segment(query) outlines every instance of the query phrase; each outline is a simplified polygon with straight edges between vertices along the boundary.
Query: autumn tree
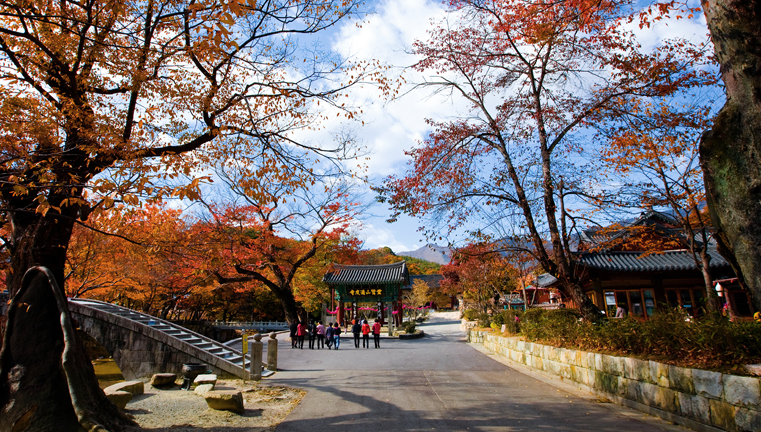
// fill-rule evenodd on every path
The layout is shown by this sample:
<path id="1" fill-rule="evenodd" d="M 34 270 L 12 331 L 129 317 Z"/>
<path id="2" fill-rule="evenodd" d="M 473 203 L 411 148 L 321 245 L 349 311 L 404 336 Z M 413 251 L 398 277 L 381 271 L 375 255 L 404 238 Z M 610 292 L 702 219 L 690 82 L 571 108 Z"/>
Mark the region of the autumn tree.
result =
<path id="1" fill-rule="evenodd" d="M 506 293 L 512 292 L 517 286 L 516 284 L 518 275 L 499 250 L 494 243 L 482 243 L 474 242 L 456 250 L 451 263 L 442 267 L 442 274 L 444 278 L 441 285 L 447 294 L 454 295 L 461 294 L 465 302 L 476 306 L 483 312 L 487 312 L 494 304 L 493 299 L 497 296 L 501 297 Z"/>
<path id="2" fill-rule="evenodd" d="M 299 320 L 299 305 L 315 311 L 326 297 L 327 287 L 320 281 L 328 265 L 345 250 L 349 253 L 358 247 L 358 242 L 349 235 L 349 229 L 356 220 L 357 203 L 353 199 L 351 187 L 344 182 L 326 183 L 290 192 L 290 185 L 279 181 L 277 176 L 261 178 L 255 193 L 244 184 L 241 171 L 230 170 L 220 173 L 231 188 L 236 201 L 219 204 L 207 203 L 207 214 L 202 222 L 204 233 L 213 249 L 208 270 L 222 284 L 251 282 L 263 284 L 280 300 L 287 322 Z"/>
<path id="3" fill-rule="evenodd" d="M 641 241 L 637 247 L 648 253 L 656 253 L 666 248 L 685 248 L 690 252 L 697 269 L 702 272 L 708 311 L 718 312 L 720 305 L 711 274 L 709 253 L 713 238 L 713 230 L 709 216 L 704 208 L 705 194 L 702 171 L 698 162 L 698 145 L 701 133 L 710 127 L 711 107 L 708 103 L 696 107 L 681 101 L 661 101 L 657 103 L 647 103 L 633 108 L 638 114 L 604 132 L 609 140 L 610 146 L 601 149 L 601 158 L 616 176 L 615 180 L 621 183 L 617 204 L 625 208 L 667 208 L 681 235 L 675 236 L 662 234 L 656 237 L 657 241 Z M 632 236 L 643 236 L 642 232 L 632 232 Z M 623 227 L 621 229 L 640 229 L 644 227 Z"/>
<path id="4" fill-rule="evenodd" d="M 209 163 L 244 154 L 252 156 L 238 165 L 248 164 L 253 179 L 261 171 L 279 171 L 294 185 L 308 180 L 314 161 L 352 156 L 339 146 L 297 140 L 294 131 L 316 127 L 323 116 L 341 114 L 352 117 L 354 112 L 344 105 L 343 89 L 366 78 L 364 65 L 355 68 L 327 52 L 297 49 L 297 39 L 327 29 L 356 10 L 355 1 L 280 0 L 264 2 L 236 2 L 176 1 L 124 2 L 107 0 L 46 2 L 11 0 L 0 4 L 0 95 L 0 197 L 4 219 L 11 231 L 4 243 L 10 252 L 11 268 L 6 283 L 14 296 L 27 269 L 38 264 L 49 268 L 58 286 L 63 287 L 67 249 L 74 226 L 122 201 L 133 205 L 144 199 L 166 197 L 195 198 L 204 176 L 198 173 Z M 12 359 L 23 351 L 7 333 L 0 360 L 0 430 L 51 429 L 65 431 L 102 426 L 114 429 L 130 422 L 111 405 L 98 387 L 90 364 L 77 356 L 77 382 L 71 381 L 59 367 L 47 366 L 50 375 L 38 383 L 31 376 L 9 375 L 17 366 Z M 62 347 L 60 328 L 35 334 L 36 343 L 50 347 Z M 48 307 L 34 307 L 18 317 L 17 330 L 25 329 L 24 320 L 34 321 L 36 311 L 55 310 L 58 306 L 50 297 Z M 60 350 L 51 349 L 48 356 L 60 356 Z M 66 389 L 82 396 L 74 399 Z M 189 175 L 188 183 L 178 181 Z"/>
<path id="5" fill-rule="evenodd" d="M 712 127 L 702 138 L 700 145 L 700 161 L 704 174 L 707 200 L 713 223 L 718 230 L 717 240 L 741 281 L 749 289 L 756 310 L 761 310 L 761 253 L 758 248 L 761 238 L 761 192 L 757 185 L 761 182 L 761 100 L 758 96 L 761 91 L 761 53 L 758 48 L 761 43 L 761 2 L 757 0 L 701 0 L 714 47 L 717 61 L 721 64 L 721 74 L 727 96 L 726 103 L 717 116 Z"/>
<path id="6" fill-rule="evenodd" d="M 410 290 L 404 292 L 402 296 L 403 302 L 409 305 L 413 308 L 413 319 L 417 319 L 418 315 L 419 307 L 421 307 L 431 299 L 431 288 L 425 281 L 418 279 L 414 281 Z"/>
<path id="7" fill-rule="evenodd" d="M 669 96 L 704 83 L 708 78 L 696 67 L 705 62 L 705 49 L 682 40 L 663 41 L 656 49 L 646 52 L 624 25 L 642 18 L 631 0 L 564 0 L 560 1 L 488 0 L 451 0 L 450 16 L 430 30 L 428 39 L 415 42 L 413 52 L 422 58 L 414 67 L 435 76 L 420 85 L 447 93 L 468 107 L 461 117 L 450 121 L 428 120 L 433 131 L 418 148 L 408 151 L 411 160 L 405 175 L 388 177 L 378 191 L 381 200 L 389 202 L 396 211 L 427 218 L 431 233 L 472 226 L 479 217 L 486 225 L 513 219 L 533 245 L 529 251 L 545 271 L 555 276 L 586 317 L 596 321 L 602 314 L 582 290 L 571 247 L 574 229 L 584 222 L 584 215 L 574 215 L 573 209 L 589 205 L 589 199 L 598 200 L 596 163 L 586 157 L 587 142 L 594 130 L 631 113 L 625 109 L 632 100 Z"/>

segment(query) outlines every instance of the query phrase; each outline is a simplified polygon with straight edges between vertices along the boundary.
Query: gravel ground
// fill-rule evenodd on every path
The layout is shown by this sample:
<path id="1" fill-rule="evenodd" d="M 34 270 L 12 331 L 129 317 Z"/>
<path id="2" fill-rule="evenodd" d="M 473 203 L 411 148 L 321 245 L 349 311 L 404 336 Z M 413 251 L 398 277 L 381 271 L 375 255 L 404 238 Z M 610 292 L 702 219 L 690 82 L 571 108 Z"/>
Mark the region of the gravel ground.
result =
<path id="1" fill-rule="evenodd" d="M 125 411 L 133 416 L 142 429 L 136 429 L 132 431 L 173 432 L 255 432 L 274 431 L 275 428 L 303 398 L 305 392 L 299 389 L 262 385 L 257 386 L 249 381 L 245 386 L 241 380 L 219 380 L 214 390 L 230 390 L 237 389 L 243 392 L 245 410 L 243 414 L 214 410 L 208 407 L 203 397 L 196 394 L 192 391 L 182 390 L 176 385 L 169 388 L 155 388 L 146 383 L 144 395 L 136 396 L 126 407 Z"/>

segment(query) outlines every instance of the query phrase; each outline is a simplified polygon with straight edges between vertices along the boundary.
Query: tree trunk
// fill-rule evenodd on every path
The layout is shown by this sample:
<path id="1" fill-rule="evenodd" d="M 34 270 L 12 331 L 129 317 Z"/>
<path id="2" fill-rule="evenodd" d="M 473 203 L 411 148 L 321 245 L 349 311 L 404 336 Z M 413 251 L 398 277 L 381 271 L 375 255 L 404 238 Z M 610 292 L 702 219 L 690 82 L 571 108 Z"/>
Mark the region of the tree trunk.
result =
<path id="1" fill-rule="evenodd" d="M 700 157 L 705 179 L 707 198 L 712 220 L 719 231 L 717 238 L 734 257 L 739 266 L 738 275 L 743 278 L 750 291 L 756 310 L 761 310 L 761 205 L 761 98 L 761 0 L 701 0 L 726 89 L 727 101 L 717 117 L 712 129 L 703 135 L 700 147 Z"/>
<path id="2" fill-rule="evenodd" d="M 73 218 L 58 218 L 31 213 L 17 213 L 12 215 L 13 225 L 13 247 L 8 286 L 12 296 L 0 359 L 0 421 L 0 431 L 73 431 L 92 430 L 93 426 L 102 425 L 112 430 L 120 430 L 123 425 L 135 425 L 109 401 L 99 387 L 92 365 L 86 355 L 83 344 L 74 336 L 66 337 L 72 330 L 69 318 L 68 327 L 63 324 L 68 313 L 62 285 L 67 246 L 73 224 Z M 25 270 L 38 265 L 50 267 L 48 276 L 24 277 Z M 48 278 L 52 281 L 57 294 L 52 291 Z"/>

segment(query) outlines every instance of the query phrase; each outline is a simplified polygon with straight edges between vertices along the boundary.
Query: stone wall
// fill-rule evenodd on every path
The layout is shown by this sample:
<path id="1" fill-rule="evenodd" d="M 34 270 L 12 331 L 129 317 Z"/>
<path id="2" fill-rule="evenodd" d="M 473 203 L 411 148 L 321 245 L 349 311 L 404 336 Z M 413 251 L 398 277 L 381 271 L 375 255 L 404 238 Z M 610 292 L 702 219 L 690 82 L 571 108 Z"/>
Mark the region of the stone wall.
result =
<path id="1" fill-rule="evenodd" d="M 504 337 L 484 331 L 470 330 L 468 340 L 477 343 L 482 343 L 486 349 L 511 360 L 575 383 L 579 388 L 603 395 L 621 404 L 697 430 L 761 431 L 761 382 L 759 378 L 738 376 L 709 371 L 674 366 L 657 362 L 554 347 L 524 341 L 516 337 Z"/>

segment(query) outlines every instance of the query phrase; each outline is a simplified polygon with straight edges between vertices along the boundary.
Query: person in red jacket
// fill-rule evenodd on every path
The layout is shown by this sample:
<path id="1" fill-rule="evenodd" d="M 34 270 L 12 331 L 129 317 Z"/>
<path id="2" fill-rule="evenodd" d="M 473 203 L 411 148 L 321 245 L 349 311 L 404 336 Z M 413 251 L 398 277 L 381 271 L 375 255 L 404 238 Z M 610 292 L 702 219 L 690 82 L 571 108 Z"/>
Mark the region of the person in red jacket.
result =
<path id="1" fill-rule="evenodd" d="M 367 322 L 367 320 L 363 320 L 362 328 L 363 342 L 363 347 L 365 348 L 369 348 L 369 333 L 371 332 L 371 328 Z"/>
<path id="2" fill-rule="evenodd" d="M 297 331 L 298 347 L 299 349 L 303 349 L 304 338 L 306 331 L 306 327 L 300 320 L 297 326 Z"/>
<path id="3" fill-rule="evenodd" d="M 372 331 L 374 339 L 375 347 L 376 349 L 380 347 L 379 342 L 380 339 L 381 325 L 378 319 L 376 319 L 374 324 L 372 327 Z"/>

